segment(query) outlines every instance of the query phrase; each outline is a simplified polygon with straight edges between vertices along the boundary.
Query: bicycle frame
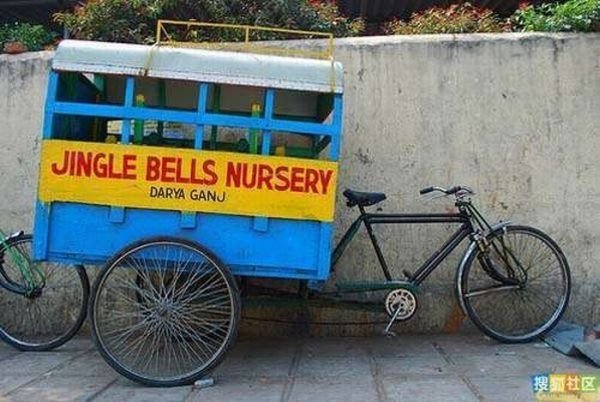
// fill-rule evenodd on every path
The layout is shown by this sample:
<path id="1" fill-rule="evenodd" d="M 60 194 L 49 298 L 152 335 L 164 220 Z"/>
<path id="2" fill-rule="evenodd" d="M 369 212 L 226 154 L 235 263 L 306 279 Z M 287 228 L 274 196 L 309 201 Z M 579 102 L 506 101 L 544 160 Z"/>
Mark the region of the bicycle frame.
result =
<path id="1" fill-rule="evenodd" d="M 32 264 L 29 258 L 18 250 L 11 250 L 10 243 L 13 239 L 17 239 L 25 234 L 21 231 L 8 235 L 0 230 L 0 287 L 5 289 L 11 292 L 28 296 L 34 296 L 40 294 L 40 289 L 45 286 L 45 277 L 42 271 L 36 265 Z M 17 266 L 21 274 L 25 286 L 16 282 L 10 278 L 4 269 L 4 259 L 7 254 Z"/>
<path id="2" fill-rule="evenodd" d="M 440 248 L 433 253 L 409 278 L 409 282 L 415 285 L 421 284 L 440 264 L 444 259 L 456 249 L 463 240 L 476 233 L 468 209 L 475 207 L 459 204 L 459 213 L 413 214 L 395 214 L 367 213 L 363 206 L 358 206 L 360 213 L 359 217 L 352 223 L 336 246 L 332 254 L 332 271 L 358 231 L 361 225 L 364 224 L 377 256 L 379 263 L 387 281 L 393 280 L 387 264 L 373 230 L 373 225 L 384 224 L 427 224 L 456 223 L 461 225 Z"/>

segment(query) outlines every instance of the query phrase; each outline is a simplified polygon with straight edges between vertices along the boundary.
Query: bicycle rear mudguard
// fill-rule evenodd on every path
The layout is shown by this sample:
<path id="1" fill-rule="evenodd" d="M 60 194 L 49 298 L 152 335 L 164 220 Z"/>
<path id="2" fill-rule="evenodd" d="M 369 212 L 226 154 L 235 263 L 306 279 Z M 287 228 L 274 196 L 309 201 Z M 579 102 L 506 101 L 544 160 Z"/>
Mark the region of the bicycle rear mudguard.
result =
<path id="1" fill-rule="evenodd" d="M 456 284 L 459 296 L 460 294 L 460 279 L 467 262 L 470 258 L 471 254 L 477 250 L 477 244 L 475 241 L 471 241 L 471 242 L 461 258 L 457 271 L 457 277 Z M 513 223 L 510 221 L 506 221 L 504 222 L 499 222 L 495 224 L 491 225 L 491 229 L 489 233 L 486 234 L 486 237 L 491 234 L 503 231 L 502 230 Z M 467 314 L 462 298 L 458 297 L 459 304 L 462 310 L 465 315 Z"/>

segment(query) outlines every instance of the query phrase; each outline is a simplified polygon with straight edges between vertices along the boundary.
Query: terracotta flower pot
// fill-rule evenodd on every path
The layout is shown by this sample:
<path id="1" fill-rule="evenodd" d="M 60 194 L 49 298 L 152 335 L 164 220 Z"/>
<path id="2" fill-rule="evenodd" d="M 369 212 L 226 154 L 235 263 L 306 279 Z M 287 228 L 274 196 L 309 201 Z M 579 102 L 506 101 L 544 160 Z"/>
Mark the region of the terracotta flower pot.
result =
<path id="1" fill-rule="evenodd" d="M 17 41 L 13 41 L 9 42 L 5 42 L 3 49 L 4 53 L 11 54 L 16 54 L 23 53 L 28 51 L 27 47 L 22 43 Z"/>

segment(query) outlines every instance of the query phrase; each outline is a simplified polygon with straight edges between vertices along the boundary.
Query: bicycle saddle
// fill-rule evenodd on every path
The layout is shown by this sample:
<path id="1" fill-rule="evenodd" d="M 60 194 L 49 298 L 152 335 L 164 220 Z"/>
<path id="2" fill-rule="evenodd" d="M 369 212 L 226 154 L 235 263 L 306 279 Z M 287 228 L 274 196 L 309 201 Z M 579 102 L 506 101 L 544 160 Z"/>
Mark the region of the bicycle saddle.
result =
<path id="1" fill-rule="evenodd" d="M 386 199 L 386 195 L 383 193 L 378 193 L 360 192 L 346 189 L 343 193 L 347 200 L 347 206 L 352 207 L 357 205 L 362 206 L 369 206 L 374 205 Z"/>

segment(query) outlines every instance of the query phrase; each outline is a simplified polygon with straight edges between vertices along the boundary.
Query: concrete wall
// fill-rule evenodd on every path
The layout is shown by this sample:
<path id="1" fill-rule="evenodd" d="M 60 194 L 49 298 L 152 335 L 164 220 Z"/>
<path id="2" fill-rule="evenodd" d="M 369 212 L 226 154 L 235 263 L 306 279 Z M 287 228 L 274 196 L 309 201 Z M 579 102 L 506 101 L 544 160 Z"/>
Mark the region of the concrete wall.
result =
<path id="1" fill-rule="evenodd" d="M 600 35 L 501 34 L 497 35 L 428 36 L 344 39 L 336 41 L 336 58 L 344 64 L 346 84 L 344 133 L 340 188 L 387 192 L 388 200 L 381 204 L 384 211 L 449 211 L 453 205 L 448 199 L 427 200 L 417 194 L 419 189 L 428 185 L 468 184 L 478 191 L 478 203 L 492 220 L 507 219 L 539 227 L 558 240 L 570 261 L 575 289 L 567 317 L 588 325 L 600 321 L 600 168 L 596 154 L 600 148 Z M 2 228 L 31 228 L 31 208 L 34 199 L 38 141 L 46 75 L 50 52 L 21 56 L 0 56 L 0 212 Z M 452 331 L 461 327 L 462 318 L 454 300 L 454 274 L 459 255 L 452 256 L 425 284 L 416 318 L 396 329 L 411 331 Z M 377 227 L 377 232 L 393 272 L 399 274 L 404 268 L 413 271 L 455 229 L 451 225 L 422 227 L 408 226 Z M 342 260 L 334 281 L 378 279 L 382 277 L 366 237 L 362 233 Z M 253 333 L 303 331 L 318 334 L 356 334 L 382 328 L 378 326 L 294 326 L 246 321 L 244 329 Z M 383 320 L 383 315 L 318 308 L 297 310 L 298 317 L 324 321 Z M 356 215 L 338 199 L 336 240 Z M 247 314 L 290 319 L 288 310 L 251 308 Z"/>
<path id="2" fill-rule="evenodd" d="M 32 231 L 32 209 L 34 204 L 37 185 L 37 158 L 39 149 L 47 75 L 52 56 L 52 52 L 39 52 L 14 56 L 0 55 L 0 189 L 0 228 L 5 231 L 23 228 L 28 231 Z"/>

